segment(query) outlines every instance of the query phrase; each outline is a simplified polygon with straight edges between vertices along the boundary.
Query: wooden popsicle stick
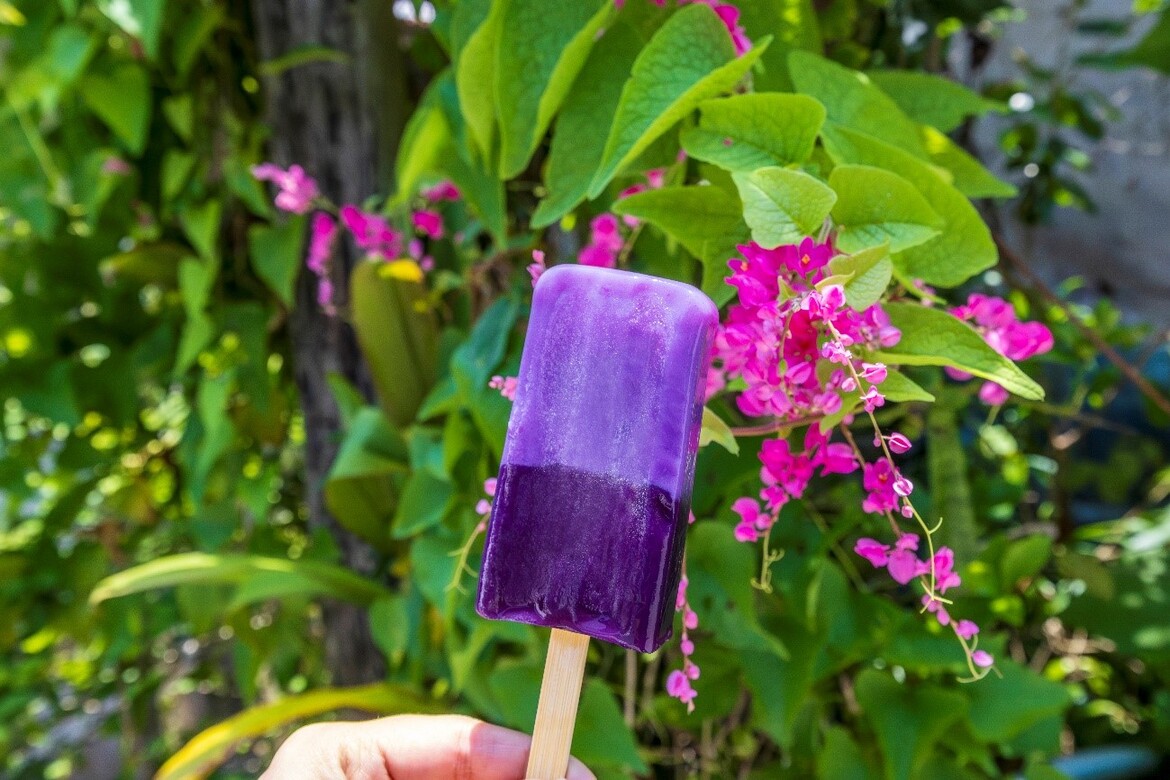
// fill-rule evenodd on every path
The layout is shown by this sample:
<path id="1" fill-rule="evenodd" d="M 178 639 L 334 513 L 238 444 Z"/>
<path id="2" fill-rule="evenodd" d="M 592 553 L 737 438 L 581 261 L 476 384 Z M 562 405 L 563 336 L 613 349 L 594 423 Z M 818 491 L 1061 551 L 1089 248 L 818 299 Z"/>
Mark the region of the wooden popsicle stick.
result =
<path id="1" fill-rule="evenodd" d="M 566 776 L 589 642 L 589 636 L 554 628 L 551 633 L 541 688 L 526 776 L 527 780 L 561 780 Z"/>

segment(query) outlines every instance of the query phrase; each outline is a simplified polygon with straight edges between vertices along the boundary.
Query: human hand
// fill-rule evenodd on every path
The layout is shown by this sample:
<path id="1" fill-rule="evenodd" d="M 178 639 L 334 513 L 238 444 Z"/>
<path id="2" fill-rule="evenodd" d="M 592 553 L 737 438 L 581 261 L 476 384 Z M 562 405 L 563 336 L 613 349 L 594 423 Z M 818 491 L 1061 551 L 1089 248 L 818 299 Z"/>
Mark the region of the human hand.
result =
<path id="1" fill-rule="evenodd" d="M 453 715 L 431 716 L 405 715 L 360 722 L 340 722 L 315 724 L 300 728 L 283 743 L 261 780 L 523 780 L 532 739 L 528 735 L 463 716 Z M 594 774 L 576 759 L 571 759 L 566 780 L 596 780 Z"/>

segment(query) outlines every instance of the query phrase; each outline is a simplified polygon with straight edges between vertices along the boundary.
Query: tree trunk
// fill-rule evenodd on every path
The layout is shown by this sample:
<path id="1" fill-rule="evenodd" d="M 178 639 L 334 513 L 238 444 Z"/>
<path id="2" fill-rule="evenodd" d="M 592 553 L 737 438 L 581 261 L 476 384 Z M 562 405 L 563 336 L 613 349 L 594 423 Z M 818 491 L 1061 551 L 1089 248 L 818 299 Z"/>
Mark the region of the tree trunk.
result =
<path id="1" fill-rule="evenodd" d="M 407 113 L 405 60 L 398 44 L 398 31 L 388 0 L 251 0 L 261 58 L 269 61 L 305 44 L 323 45 L 344 54 L 345 62 L 320 62 L 299 66 L 265 81 L 266 111 L 272 134 L 269 145 L 271 159 L 280 165 L 301 164 L 317 180 L 324 195 L 339 203 L 360 203 L 372 194 L 387 192 L 396 147 Z M 340 417 L 326 380 L 330 371 L 342 374 L 372 399 L 372 386 L 352 329 L 342 318 L 324 315 L 316 301 L 316 278 L 303 272 L 297 281 L 295 306 L 290 321 L 294 369 L 305 419 L 305 477 L 310 526 L 327 528 L 337 543 L 346 566 L 369 575 L 376 567 L 376 556 L 370 547 L 340 526 L 324 507 L 323 481 L 337 452 Z M 372 643 L 364 610 L 348 604 L 328 603 L 324 609 L 327 660 L 335 685 L 355 684 L 379 679 L 384 673 L 382 658 Z M 356 258 L 340 241 L 331 271 L 340 311 L 345 311 L 349 276 Z"/>

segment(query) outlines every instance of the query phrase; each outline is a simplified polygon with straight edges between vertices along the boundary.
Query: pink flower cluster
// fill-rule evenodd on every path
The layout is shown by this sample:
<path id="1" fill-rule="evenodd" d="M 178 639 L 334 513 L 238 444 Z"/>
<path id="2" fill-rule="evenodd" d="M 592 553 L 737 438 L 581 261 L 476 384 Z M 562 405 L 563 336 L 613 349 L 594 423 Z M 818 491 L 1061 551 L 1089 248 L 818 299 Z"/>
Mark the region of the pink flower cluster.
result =
<path id="1" fill-rule="evenodd" d="M 737 299 L 717 332 L 713 347 L 714 366 L 708 378 L 708 395 L 730 386 L 736 388 L 737 407 L 747 416 L 771 418 L 776 430 L 805 429 L 802 440 L 790 435 L 765 440 L 759 453 L 761 489 L 758 497 L 740 497 L 731 507 L 739 519 L 733 532 L 737 540 L 750 544 L 764 538 L 765 568 L 768 562 L 767 537 L 785 503 L 803 498 L 813 477 L 861 472 L 864 512 L 885 516 L 897 531 L 896 517 L 913 518 L 925 528 L 910 499 L 915 487 L 899 470 L 892 456 L 910 451 L 912 442 L 902 433 L 883 433 L 873 413 L 886 402 L 881 387 L 890 373 L 885 365 L 866 358 L 870 353 L 897 344 L 901 337 L 879 303 L 860 312 L 848 306 L 843 289 L 828 280 L 832 246 L 809 239 L 767 251 L 754 243 L 739 247 L 742 258 L 728 262 L 732 272 L 727 281 L 737 289 Z M 952 552 L 944 547 L 923 561 L 916 554 L 920 536 L 896 531 L 899 539 L 892 548 L 871 539 L 860 540 L 854 550 L 903 585 L 918 578 L 925 592 L 924 606 L 943 626 L 952 626 L 974 668 L 992 665 L 992 657 L 968 644 L 979 631 L 972 621 L 952 621 L 942 594 L 960 584 Z M 873 427 L 877 457 L 868 462 L 849 429 L 854 409 L 865 412 Z M 835 442 L 819 423 L 829 416 L 840 418 L 846 442 Z"/>
<path id="2" fill-rule="evenodd" d="M 878 387 L 886 376 L 883 365 L 863 362 L 853 355 L 854 348 L 873 349 L 895 345 L 901 336 L 878 303 L 859 313 L 846 305 L 843 289 L 837 285 L 822 285 L 833 250 L 829 244 L 819 244 L 809 237 L 800 243 L 766 250 L 753 243 L 739 247 L 743 259 L 729 261 L 732 273 L 727 282 L 738 289 L 738 303 L 732 306 L 713 343 L 714 368 L 708 378 L 708 396 L 721 389 L 732 379 L 742 380 L 747 386 L 736 398 L 741 412 L 752 417 L 768 416 L 787 423 L 833 415 L 842 408 L 843 394 L 858 391 L 867 411 L 885 403 Z"/>
<path id="3" fill-rule="evenodd" d="M 260 181 L 267 181 L 277 185 L 278 191 L 274 201 L 277 208 L 290 213 L 305 214 L 313 207 L 313 201 L 318 197 L 319 192 L 316 181 L 308 175 L 300 165 L 292 165 L 286 170 L 272 163 L 263 163 L 252 168 L 252 176 Z"/>
<path id="4" fill-rule="evenodd" d="M 318 277 L 317 301 L 319 305 L 329 314 L 334 314 L 334 288 L 329 273 L 329 265 L 337 233 L 337 224 L 326 212 L 319 212 L 313 216 L 310 229 L 310 240 L 306 263 L 307 269 Z"/>
<path id="5" fill-rule="evenodd" d="M 395 260 L 403 253 L 403 235 L 382 216 L 368 212 L 352 204 L 342 205 L 338 213 L 340 223 L 352 237 L 356 245 L 371 259 Z M 311 210 L 320 195 L 317 183 L 298 165 L 292 165 L 286 170 L 272 163 L 264 163 L 251 168 L 255 179 L 274 183 L 278 189 L 274 205 L 289 213 L 304 214 Z M 318 303 L 330 314 L 335 313 L 333 284 L 327 271 L 336 241 L 338 225 L 326 212 L 318 212 L 311 221 L 309 247 L 306 259 L 306 267 L 318 277 Z M 422 191 L 421 196 L 432 208 L 415 209 L 411 214 L 411 224 L 417 233 L 429 239 L 441 239 L 444 234 L 442 215 L 432 206 L 445 201 L 459 200 L 459 189 L 449 181 L 443 181 Z M 416 238 L 409 243 L 410 253 L 425 271 L 433 267 L 433 260 L 423 253 L 422 242 Z"/>
<path id="6" fill-rule="evenodd" d="M 625 241 L 622 229 L 622 223 L 632 229 L 640 223 L 637 219 L 628 216 L 619 221 L 618 217 L 611 213 L 604 213 L 594 218 L 590 224 L 590 242 L 579 252 L 578 259 L 579 264 L 611 268 L 615 267 Z M 646 172 L 646 183 L 637 183 L 620 192 L 619 198 L 623 198 L 650 189 L 657 189 L 663 187 L 665 180 L 665 169 L 658 168 Z"/>
<path id="7" fill-rule="evenodd" d="M 682 613 L 682 629 L 680 637 L 680 649 L 683 655 L 683 664 L 681 669 L 674 670 L 667 676 L 666 689 L 668 694 L 686 704 L 688 713 L 694 711 L 694 700 L 697 694 L 691 683 L 700 677 L 700 667 L 691 660 L 695 647 L 688 633 L 698 627 L 698 616 L 691 607 L 687 598 L 688 579 L 684 567 L 676 599 L 676 611 Z"/>
<path id="8" fill-rule="evenodd" d="M 867 560 L 876 568 L 885 568 L 895 582 L 903 586 L 918 577 L 927 591 L 922 597 L 922 603 L 925 610 L 933 614 L 940 625 L 951 628 L 961 641 L 965 643 L 975 638 L 980 630 L 977 624 L 969 620 L 953 621 L 946 607 L 946 602 L 942 597 L 948 590 L 961 585 L 961 578 L 954 570 L 954 553 L 947 547 L 940 547 L 928 561 L 918 558 L 919 536 L 915 534 L 902 533 L 892 548 L 871 538 L 860 538 L 855 545 L 854 551 Z M 986 651 L 975 649 L 970 654 L 971 660 L 977 667 L 986 668 L 993 665 L 995 659 Z"/>
<path id="9" fill-rule="evenodd" d="M 1053 337 L 1051 332 L 1043 323 L 1032 321 L 1020 321 L 1010 303 L 997 297 L 971 293 L 966 304 L 950 309 L 952 315 L 971 323 L 989 345 L 999 353 L 1014 361 L 1023 360 L 1050 351 L 1053 347 Z M 986 380 L 980 388 L 979 397 L 987 405 L 1001 405 L 1007 401 L 1008 391 L 997 383 Z M 971 378 L 971 374 L 947 367 L 946 372 L 953 378 L 962 381 Z"/>
<path id="10" fill-rule="evenodd" d="M 518 377 L 510 376 L 494 375 L 489 382 L 489 388 L 498 390 L 503 397 L 514 402 L 518 384 Z"/>
<path id="11" fill-rule="evenodd" d="M 485 480 L 483 487 L 486 497 L 479 500 L 475 507 L 475 511 L 482 518 L 473 531 L 476 533 L 483 533 L 486 529 L 486 525 L 492 509 L 492 500 L 495 497 L 497 485 L 497 478 L 493 477 Z"/>

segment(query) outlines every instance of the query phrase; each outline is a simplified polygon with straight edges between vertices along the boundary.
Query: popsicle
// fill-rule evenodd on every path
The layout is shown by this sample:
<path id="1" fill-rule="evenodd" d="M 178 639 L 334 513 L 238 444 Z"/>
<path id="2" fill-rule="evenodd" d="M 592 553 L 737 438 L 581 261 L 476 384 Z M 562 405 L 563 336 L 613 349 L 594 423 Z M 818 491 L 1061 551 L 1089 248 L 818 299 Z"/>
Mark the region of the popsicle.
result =
<path id="1" fill-rule="evenodd" d="M 535 288 L 531 316 L 486 539 L 476 609 L 484 617 L 553 627 L 528 774 L 530 778 L 563 777 L 589 636 L 643 652 L 654 651 L 670 636 L 700 431 L 709 345 L 718 317 L 714 303 L 690 285 L 629 272 L 581 265 L 560 265 L 545 271 Z M 550 728 L 563 743 L 544 766 L 532 765 L 552 737 Z"/>

